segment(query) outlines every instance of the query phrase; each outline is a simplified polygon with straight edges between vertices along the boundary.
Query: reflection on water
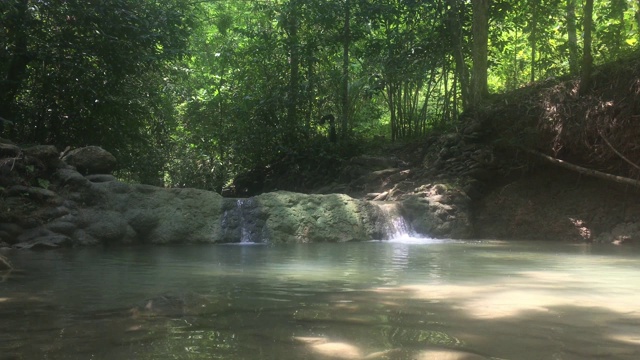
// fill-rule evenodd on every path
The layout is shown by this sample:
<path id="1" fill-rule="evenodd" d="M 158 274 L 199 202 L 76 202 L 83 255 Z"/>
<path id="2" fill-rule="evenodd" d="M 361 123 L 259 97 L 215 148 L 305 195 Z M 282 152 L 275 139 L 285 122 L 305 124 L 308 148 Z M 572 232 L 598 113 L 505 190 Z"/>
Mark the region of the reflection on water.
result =
<path id="1" fill-rule="evenodd" d="M 264 246 L 217 246 L 71 250 L 8 253 L 16 269 L 0 284 L 0 359 L 635 359 L 640 358 L 640 294 L 636 278 L 640 279 L 639 253 L 636 249 L 540 243 L 460 242 L 409 239 L 390 242 Z"/>

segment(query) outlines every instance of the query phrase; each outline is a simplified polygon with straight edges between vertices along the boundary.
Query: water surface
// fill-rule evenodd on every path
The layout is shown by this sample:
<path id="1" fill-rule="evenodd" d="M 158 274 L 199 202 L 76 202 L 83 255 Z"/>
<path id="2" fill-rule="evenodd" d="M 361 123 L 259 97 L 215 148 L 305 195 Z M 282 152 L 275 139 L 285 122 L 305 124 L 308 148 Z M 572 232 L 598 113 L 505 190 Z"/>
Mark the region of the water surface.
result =
<path id="1" fill-rule="evenodd" d="M 633 248 L 545 243 L 523 243 L 428 241 L 405 238 L 390 242 L 256 246 L 200 246 L 104 249 L 71 249 L 55 251 L 5 253 L 18 269 L 0 280 L 0 359 L 597 359 L 640 359 L 640 252 Z"/>

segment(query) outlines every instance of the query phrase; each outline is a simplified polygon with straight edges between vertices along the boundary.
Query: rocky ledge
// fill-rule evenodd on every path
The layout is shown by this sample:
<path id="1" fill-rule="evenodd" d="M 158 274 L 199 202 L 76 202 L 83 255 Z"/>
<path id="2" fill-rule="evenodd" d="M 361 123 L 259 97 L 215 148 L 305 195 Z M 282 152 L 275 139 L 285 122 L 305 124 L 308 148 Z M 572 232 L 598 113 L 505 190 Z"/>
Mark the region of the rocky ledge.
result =
<path id="1" fill-rule="evenodd" d="M 373 201 L 356 199 L 344 194 L 307 194 L 279 191 L 244 199 L 225 198 L 214 192 L 185 188 L 164 188 L 120 182 L 112 174 L 117 160 L 107 151 L 94 146 L 61 153 L 54 146 L 37 146 L 25 148 L 3 141 L 0 146 L 0 247 L 27 248 L 52 248 L 66 246 L 133 244 L 277 242 L 336 242 L 387 239 L 397 231 L 395 223 L 401 218 L 418 234 L 444 238 L 466 238 L 472 235 L 467 208 L 468 200 L 462 191 L 449 191 L 446 185 L 431 184 L 427 192 L 407 193 L 396 201 Z"/>

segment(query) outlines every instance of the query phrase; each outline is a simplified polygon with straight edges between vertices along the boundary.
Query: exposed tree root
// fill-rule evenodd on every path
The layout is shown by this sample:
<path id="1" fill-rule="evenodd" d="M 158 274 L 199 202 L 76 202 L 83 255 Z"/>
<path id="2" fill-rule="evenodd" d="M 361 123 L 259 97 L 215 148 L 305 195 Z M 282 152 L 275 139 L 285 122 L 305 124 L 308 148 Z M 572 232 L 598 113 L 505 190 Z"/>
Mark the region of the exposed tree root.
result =
<path id="1" fill-rule="evenodd" d="M 621 184 L 630 185 L 640 189 L 640 181 L 625 177 L 610 174 L 591 169 L 586 168 L 572 164 L 562 160 L 558 159 L 552 157 L 537 151 L 526 149 L 524 150 L 529 153 L 541 158 L 555 165 L 583 174 L 614 182 Z"/>
<path id="2" fill-rule="evenodd" d="M 8 270 L 12 269 L 12 267 L 10 263 L 6 258 L 1 255 L 0 256 L 0 270 Z"/>
<path id="3" fill-rule="evenodd" d="M 640 166 L 631 161 L 617 150 L 614 147 L 602 133 L 600 130 L 599 133 L 601 137 L 610 148 L 613 152 L 629 164 L 635 168 L 640 170 Z"/>

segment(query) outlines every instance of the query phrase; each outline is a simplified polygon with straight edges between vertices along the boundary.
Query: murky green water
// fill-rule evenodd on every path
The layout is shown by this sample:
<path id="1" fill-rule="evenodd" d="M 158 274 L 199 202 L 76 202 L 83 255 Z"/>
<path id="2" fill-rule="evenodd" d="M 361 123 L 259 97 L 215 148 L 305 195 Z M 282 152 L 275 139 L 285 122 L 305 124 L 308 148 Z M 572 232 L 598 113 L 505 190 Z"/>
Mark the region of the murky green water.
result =
<path id="1" fill-rule="evenodd" d="M 433 242 L 421 244 L 379 243 L 287 245 L 279 246 L 213 246 L 112 249 L 91 249 L 5 253 L 18 269 L 0 280 L 0 292 L 0 359 L 599 359 L 640 359 L 640 253 L 637 249 L 544 243 Z"/>

